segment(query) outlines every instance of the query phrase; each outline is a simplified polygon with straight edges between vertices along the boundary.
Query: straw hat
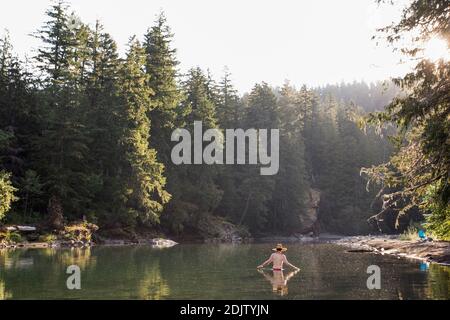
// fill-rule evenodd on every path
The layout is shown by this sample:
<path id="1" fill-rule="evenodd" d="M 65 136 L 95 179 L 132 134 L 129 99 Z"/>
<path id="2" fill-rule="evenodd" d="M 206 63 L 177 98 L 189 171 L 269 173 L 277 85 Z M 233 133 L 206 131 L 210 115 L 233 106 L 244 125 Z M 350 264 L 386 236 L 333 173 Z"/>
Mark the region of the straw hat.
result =
<path id="1" fill-rule="evenodd" d="M 278 244 L 277 243 L 276 248 L 271 249 L 274 251 L 279 251 L 283 252 L 287 251 L 287 248 L 283 247 L 283 245 L 282 244 Z"/>

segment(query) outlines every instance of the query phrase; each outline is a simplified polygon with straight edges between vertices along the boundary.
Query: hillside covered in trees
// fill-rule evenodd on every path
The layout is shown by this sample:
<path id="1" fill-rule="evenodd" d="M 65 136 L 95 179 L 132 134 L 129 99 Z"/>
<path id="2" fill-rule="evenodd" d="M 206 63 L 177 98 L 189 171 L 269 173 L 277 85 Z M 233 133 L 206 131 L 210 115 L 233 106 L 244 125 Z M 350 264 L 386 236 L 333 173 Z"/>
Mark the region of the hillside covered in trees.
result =
<path id="1" fill-rule="evenodd" d="M 233 86 L 231 74 L 226 70 L 221 79 L 214 79 L 198 66 L 180 75 L 171 32 L 165 17 L 162 13 L 142 36 L 130 38 L 125 56 L 119 55 L 116 43 L 98 21 L 92 26 L 79 21 L 63 2 L 57 2 L 47 11 L 47 21 L 36 33 L 42 44 L 31 61 L 20 61 L 15 55 L 7 34 L 0 42 L 0 218 L 3 223 L 47 224 L 56 229 L 66 222 L 85 220 L 99 225 L 101 231 L 127 235 L 144 230 L 156 230 L 175 235 L 189 234 L 207 236 L 211 225 L 218 221 L 227 221 L 255 235 L 330 232 L 344 234 L 359 234 L 373 232 L 366 220 L 381 210 L 379 187 L 366 187 L 367 179 L 360 175 L 361 168 L 373 168 L 389 161 L 395 149 L 387 135 L 396 132 L 393 127 L 384 128 L 382 136 L 374 127 L 361 128 L 367 112 L 380 111 L 401 92 L 393 83 L 327 85 L 319 88 L 295 87 L 287 82 L 277 89 L 258 82 L 249 93 L 240 95 Z M 277 175 L 261 177 L 258 165 L 174 165 L 171 160 L 171 134 L 176 127 L 192 130 L 194 121 L 202 121 L 204 128 L 280 128 L 280 168 Z M 315 205 L 312 200 L 314 194 L 321 198 Z M 312 219 L 310 213 L 312 205 L 317 216 Z M 395 231 L 395 226 L 389 226 L 388 231 Z"/>

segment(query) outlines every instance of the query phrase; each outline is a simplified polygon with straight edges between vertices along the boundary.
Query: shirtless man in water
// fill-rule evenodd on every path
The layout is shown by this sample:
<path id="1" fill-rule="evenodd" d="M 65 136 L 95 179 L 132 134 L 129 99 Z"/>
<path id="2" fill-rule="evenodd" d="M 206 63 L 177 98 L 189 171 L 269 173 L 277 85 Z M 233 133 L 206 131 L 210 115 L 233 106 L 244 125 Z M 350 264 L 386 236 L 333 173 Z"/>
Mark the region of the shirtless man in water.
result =
<path id="1" fill-rule="evenodd" d="M 297 267 L 288 262 L 288 261 L 285 255 L 282 253 L 288 250 L 281 245 L 283 244 L 277 244 L 276 248 L 273 249 L 275 252 L 262 264 L 257 267 L 258 269 L 261 268 L 270 263 L 272 263 L 272 269 L 275 270 L 282 270 L 283 264 L 284 263 L 289 266 L 296 270 L 300 270 L 301 269 Z"/>

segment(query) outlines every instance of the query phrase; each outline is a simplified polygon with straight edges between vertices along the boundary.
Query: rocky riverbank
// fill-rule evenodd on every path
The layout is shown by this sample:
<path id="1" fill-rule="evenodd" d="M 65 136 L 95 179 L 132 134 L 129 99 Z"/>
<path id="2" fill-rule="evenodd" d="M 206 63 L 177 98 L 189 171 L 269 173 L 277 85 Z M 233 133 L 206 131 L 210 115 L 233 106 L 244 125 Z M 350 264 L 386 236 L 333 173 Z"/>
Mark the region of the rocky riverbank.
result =
<path id="1" fill-rule="evenodd" d="M 368 252 L 376 254 L 387 254 L 405 258 L 418 259 L 423 261 L 437 263 L 446 265 L 450 265 L 450 242 L 440 241 L 427 241 L 423 242 L 419 241 L 402 240 L 397 236 L 358 236 L 354 237 L 346 237 L 332 241 L 332 242 L 349 248 L 349 252 Z"/>
<path id="2" fill-rule="evenodd" d="M 155 238 L 151 239 L 144 239 L 136 241 L 125 240 L 119 239 L 105 239 L 102 243 L 97 243 L 90 241 L 82 242 L 84 241 L 63 241 L 57 240 L 50 242 L 0 242 L 0 249 L 30 248 L 36 248 L 34 249 L 45 248 L 79 248 L 95 246 L 115 246 L 138 245 L 149 245 L 155 248 L 168 248 L 177 245 L 178 243 L 174 241 L 169 239 L 159 238 Z"/>
<path id="3" fill-rule="evenodd" d="M 156 248 L 165 248 L 175 246 L 177 242 L 164 238 L 154 234 L 146 233 L 139 235 L 135 234 L 131 237 L 124 236 L 120 237 L 101 236 L 96 232 L 98 228 L 96 225 L 85 222 L 64 226 L 58 230 L 45 230 L 32 226 L 23 226 L 15 225 L 5 226 L 0 228 L 0 249 L 5 248 L 48 248 L 71 247 L 88 247 L 96 245 L 137 245 L 135 244 L 149 245 Z"/>

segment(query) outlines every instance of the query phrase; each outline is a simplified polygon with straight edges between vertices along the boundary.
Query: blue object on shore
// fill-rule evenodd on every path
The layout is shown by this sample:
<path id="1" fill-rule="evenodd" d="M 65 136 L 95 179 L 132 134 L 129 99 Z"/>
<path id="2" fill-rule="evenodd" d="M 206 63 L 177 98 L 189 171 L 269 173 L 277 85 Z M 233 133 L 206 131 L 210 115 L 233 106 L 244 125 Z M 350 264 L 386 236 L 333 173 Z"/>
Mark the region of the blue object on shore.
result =
<path id="1" fill-rule="evenodd" d="M 420 270 L 423 271 L 427 271 L 429 268 L 429 263 L 425 262 L 421 262 L 420 265 Z"/>
<path id="2" fill-rule="evenodd" d="M 426 239 L 426 235 L 424 231 L 421 229 L 418 231 L 418 235 L 420 239 Z"/>

